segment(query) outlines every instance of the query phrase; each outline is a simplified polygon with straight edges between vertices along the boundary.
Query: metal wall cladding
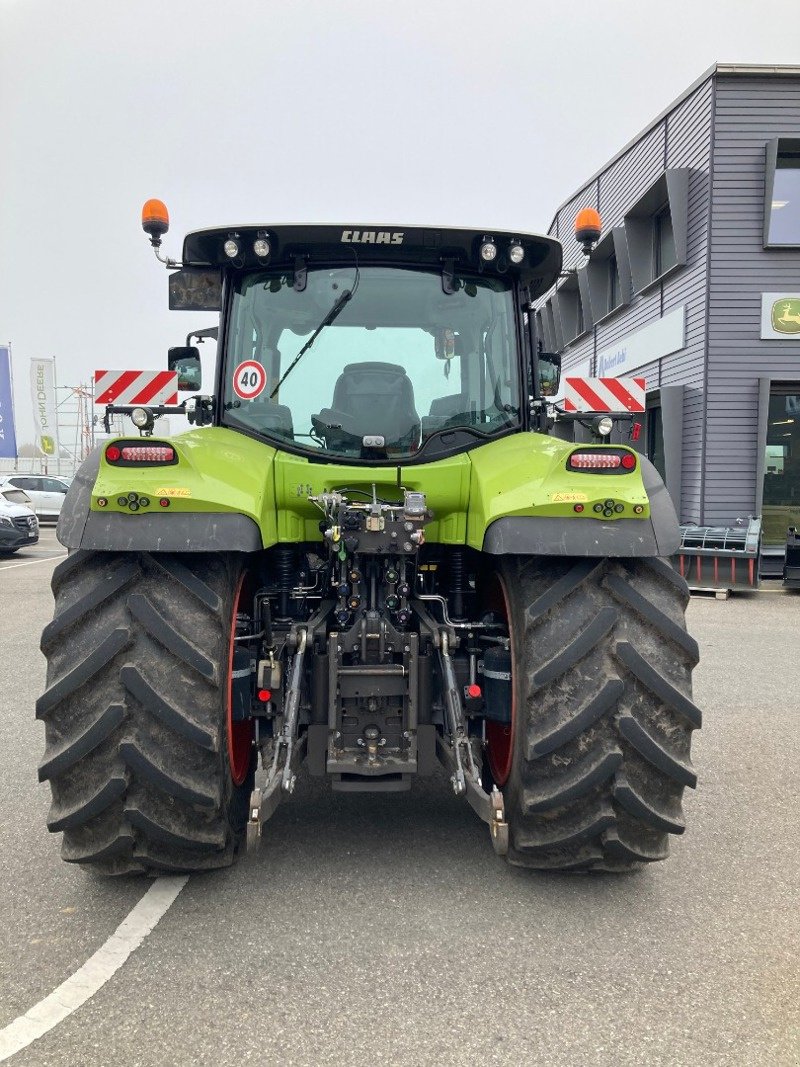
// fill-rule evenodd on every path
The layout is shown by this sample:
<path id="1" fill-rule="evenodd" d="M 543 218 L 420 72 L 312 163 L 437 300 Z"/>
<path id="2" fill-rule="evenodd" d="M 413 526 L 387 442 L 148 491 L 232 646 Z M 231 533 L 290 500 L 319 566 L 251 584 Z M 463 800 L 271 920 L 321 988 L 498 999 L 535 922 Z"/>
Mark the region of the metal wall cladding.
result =
<path id="1" fill-rule="evenodd" d="M 572 237 L 573 221 L 578 208 L 589 205 L 599 209 L 603 222 L 603 236 L 624 223 L 626 214 L 669 168 L 690 168 L 687 263 L 634 295 L 631 303 L 605 316 L 563 352 L 563 375 L 590 359 L 591 373 L 596 373 L 596 353 L 684 304 L 686 310 L 686 344 L 681 351 L 635 369 L 635 374 L 646 378 L 649 391 L 668 385 L 684 384 L 684 444 L 682 465 L 680 513 L 683 521 L 700 521 L 704 403 L 706 289 L 708 265 L 708 233 L 711 146 L 713 122 L 713 80 L 710 75 L 625 149 L 560 208 L 549 231 L 565 242 L 565 266 L 577 266 L 584 259 Z"/>
<path id="2" fill-rule="evenodd" d="M 800 337 L 766 341 L 760 338 L 761 294 L 782 289 L 795 293 L 800 283 L 800 249 L 763 249 L 766 144 L 777 137 L 800 137 L 800 76 L 795 68 L 787 71 L 716 67 L 602 169 L 559 209 L 549 232 L 565 242 L 565 265 L 576 266 L 583 260 L 571 234 L 575 214 L 580 206 L 595 206 L 602 214 L 604 235 L 623 223 L 626 213 L 668 168 L 689 168 L 688 239 L 687 262 L 634 295 L 630 304 L 611 313 L 566 347 L 562 354 L 564 372 L 596 373 L 596 353 L 682 305 L 686 310 L 685 348 L 634 371 L 647 378 L 648 390 L 674 385 L 684 386 L 682 473 L 679 512 L 682 521 L 727 526 L 757 510 L 760 449 L 759 378 L 800 383 Z"/>
<path id="3" fill-rule="evenodd" d="M 784 289 L 795 293 L 800 287 L 800 249 L 763 249 L 764 199 L 766 142 L 778 137 L 800 137 L 800 76 L 741 76 L 721 73 L 717 76 L 714 124 L 714 152 L 709 309 L 705 523 L 726 525 L 754 511 L 757 495 L 757 456 L 764 443 L 759 440 L 758 407 L 758 377 L 766 377 L 800 384 L 800 339 L 761 340 L 761 292 Z"/>

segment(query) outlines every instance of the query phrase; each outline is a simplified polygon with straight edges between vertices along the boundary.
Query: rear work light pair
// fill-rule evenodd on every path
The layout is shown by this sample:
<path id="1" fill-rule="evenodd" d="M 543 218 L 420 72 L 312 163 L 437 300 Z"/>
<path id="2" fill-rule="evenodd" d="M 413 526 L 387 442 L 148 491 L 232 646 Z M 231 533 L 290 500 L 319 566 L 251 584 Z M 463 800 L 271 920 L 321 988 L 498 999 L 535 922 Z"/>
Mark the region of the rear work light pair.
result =
<path id="1" fill-rule="evenodd" d="M 634 453 L 626 450 L 613 450 L 609 449 L 601 451 L 589 450 L 573 452 L 567 460 L 567 469 L 573 471 L 587 471 L 603 473 L 616 471 L 620 473 L 628 473 L 634 471 L 637 466 L 637 460 Z"/>

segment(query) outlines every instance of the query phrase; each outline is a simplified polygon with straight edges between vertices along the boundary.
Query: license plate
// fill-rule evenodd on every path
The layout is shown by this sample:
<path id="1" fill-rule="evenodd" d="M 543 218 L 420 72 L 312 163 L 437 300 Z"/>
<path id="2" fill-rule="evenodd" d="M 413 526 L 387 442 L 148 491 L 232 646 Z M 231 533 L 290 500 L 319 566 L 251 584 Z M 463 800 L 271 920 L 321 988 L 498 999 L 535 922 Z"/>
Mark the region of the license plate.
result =
<path id="1" fill-rule="evenodd" d="M 31 531 L 28 535 L 29 539 L 32 539 L 36 537 L 37 536 L 36 533 L 32 532 Z"/>

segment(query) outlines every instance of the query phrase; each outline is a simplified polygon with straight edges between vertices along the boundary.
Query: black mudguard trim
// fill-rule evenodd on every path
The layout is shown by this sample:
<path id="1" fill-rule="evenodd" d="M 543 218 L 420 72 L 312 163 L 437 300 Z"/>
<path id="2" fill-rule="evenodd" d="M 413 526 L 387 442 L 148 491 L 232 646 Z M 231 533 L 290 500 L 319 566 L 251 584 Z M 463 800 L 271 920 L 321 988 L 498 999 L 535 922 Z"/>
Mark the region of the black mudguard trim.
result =
<path id="1" fill-rule="evenodd" d="M 677 551 L 680 541 L 678 521 L 671 499 L 657 471 L 646 458 L 640 456 L 643 480 L 650 502 L 650 515 L 648 519 L 622 519 L 606 522 L 591 518 L 523 517 L 508 517 L 495 520 L 488 528 L 484 536 L 483 551 L 495 555 L 559 555 L 577 557 L 669 557 Z"/>
<path id="2" fill-rule="evenodd" d="M 70 549 L 79 549 L 86 521 L 90 513 L 91 496 L 98 474 L 102 447 L 98 446 L 91 452 L 78 469 L 67 493 L 61 509 L 56 531 L 57 538 L 61 544 Z"/>
<path id="3" fill-rule="evenodd" d="M 223 513 L 178 513 L 128 516 L 120 513 L 103 513 L 90 510 L 92 492 L 98 475 L 101 449 L 97 447 L 80 467 L 66 496 L 57 527 L 57 539 L 70 550 L 177 552 L 260 551 L 263 547 L 259 526 L 250 518 L 241 514 Z"/>
<path id="4" fill-rule="evenodd" d="M 83 549 L 98 550 L 168 552 L 213 552 L 232 551 L 249 552 L 260 551 L 263 547 L 259 529 L 254 520 L 240 514 L 218 513 L 189 513 L 130 517 L 117 513 L 106 514 L 91 512 L 87 519 L 79 547 Z"/>

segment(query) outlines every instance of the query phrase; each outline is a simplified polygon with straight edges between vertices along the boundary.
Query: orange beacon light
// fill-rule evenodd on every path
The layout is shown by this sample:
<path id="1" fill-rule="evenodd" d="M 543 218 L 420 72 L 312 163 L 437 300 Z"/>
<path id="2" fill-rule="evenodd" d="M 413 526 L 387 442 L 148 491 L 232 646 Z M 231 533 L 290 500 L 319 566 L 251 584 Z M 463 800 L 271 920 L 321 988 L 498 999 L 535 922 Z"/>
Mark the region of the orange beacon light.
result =
<path id="1" fill-rule="evenodd" d="M 161 245 L 161 237 L 169 230 L 169 215 L 166 205 L 158 199 L 148 199 L 142 209 L 142 228 L 148 235 L 153 246 L 157 248 Z"/>
<path id="2" fill-rule="evenodd" d="M 578 243 L 582 244 L 584 253 L 589 255 L 595 243 L 599 240 L 602 230 L 601 216 L 595 208 L 585 207 L 578 212 L 575 219 L 575 237 Z"/>

